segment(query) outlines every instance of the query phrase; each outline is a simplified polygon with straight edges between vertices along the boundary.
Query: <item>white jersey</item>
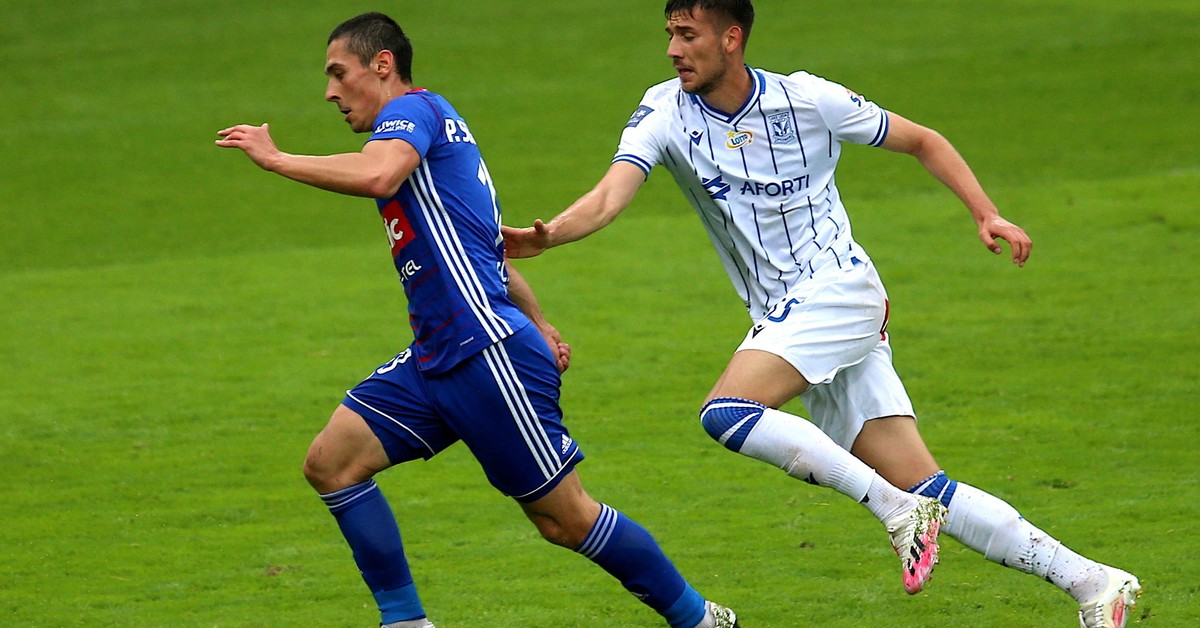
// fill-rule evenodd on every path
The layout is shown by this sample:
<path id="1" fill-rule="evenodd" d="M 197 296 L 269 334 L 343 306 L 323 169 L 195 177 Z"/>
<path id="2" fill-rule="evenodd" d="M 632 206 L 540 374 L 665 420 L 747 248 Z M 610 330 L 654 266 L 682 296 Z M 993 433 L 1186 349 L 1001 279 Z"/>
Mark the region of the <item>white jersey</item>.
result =
<path id="1" fill-rule="evenodd" d="M 736 290 L 755 321 L 765 315 L 791 288 L 824 268 L 845 268 L 870 259 L 853 239 L 849 220 L 833 178 L 843 142 L 880 146 L 888 131 L 888 113 L 842 86 L 802 71 L 786 76 L 747 67 L 754 89 L 744 106 L 731 115 L 712 109 L 701 98 L 684 92 L 677 78 L 649 88 L 624 130 L 614 162 L 627 161 L 648 173 L 658 163 L 666 167 L 699 215 Z"/>

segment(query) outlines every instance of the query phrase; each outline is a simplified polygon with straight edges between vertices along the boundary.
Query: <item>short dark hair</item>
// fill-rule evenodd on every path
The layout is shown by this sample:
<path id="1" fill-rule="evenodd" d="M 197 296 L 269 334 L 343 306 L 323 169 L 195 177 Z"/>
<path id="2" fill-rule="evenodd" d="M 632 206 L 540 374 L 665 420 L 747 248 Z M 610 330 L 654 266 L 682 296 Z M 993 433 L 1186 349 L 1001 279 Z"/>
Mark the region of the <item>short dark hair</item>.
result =
<path id="1" fill-rule="evenodd" d="M 743 30 L 743 45 L 748 41 L 755 17 L 754 10 L 751 0 L 668 0 L 664 12 L 667 18 L 677 13 L 690 13 L 698 9 L 724 16 Z"/>
<path id="2" fill-rule="evenodd" d="M 413 52 L 411 43 L 401 28 L 392 18 L 377 12 L 370 12 L 352 18 L 337 26 L 329 36 L 327 44 L 345 37 L 347 49 L 359 59 L 366 67 L 378 53 L 384 50 L 390 51 L 395 58 L 397 74 L 406 82 L 412 82 L 411 69 Z"/>

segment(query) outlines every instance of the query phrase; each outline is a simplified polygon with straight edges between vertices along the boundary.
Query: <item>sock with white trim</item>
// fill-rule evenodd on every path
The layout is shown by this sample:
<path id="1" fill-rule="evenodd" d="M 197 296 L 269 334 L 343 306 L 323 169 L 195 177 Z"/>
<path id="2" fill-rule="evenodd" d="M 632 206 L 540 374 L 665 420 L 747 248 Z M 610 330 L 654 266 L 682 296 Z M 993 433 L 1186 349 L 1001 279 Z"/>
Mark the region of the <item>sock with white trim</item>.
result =
<path id="1" fill-rule="evenodd" d="M 779 467 L 791 476 L 815 485 L 830 487 L 862 504 L 883 522 L 898 512 L 912 508 L 914 503 L 912 496 L 887 482 L 870 467 L 838 445 L 814 424 L 800 417 L 767 407 L 761 403 L 737 398 L 716 398 L 706 404 L 701 413 L 702 424 L 710 436 L 731 450 Z"/>
<path id="2" fill-rule="evenodd" d="M 426 614 L 419 599 L 402 544 L 400 533 L 393 512 L 373 479 L 347 488 L 320 496 L 335 518 L 353 554 L 354 559 L 381 612 L 382 624 L 424 618 Z"/>
<path id="3" fill-rule="evenodd" d="M 1097 596 L 1108 581 L 1103 566 L 1071 550 L 1043 531 L 1029 523 L 1007 502 L 972 486 L 946 478 L 945 472 L 940 472 L 910 488 L 910 492 L 939 499 L 950 510 L 942 531 L 994 562 L 1045 579 L 1067 592 L 1081 603 Z"/>
<path id="4" fill-rule="evenodd" d="M 654 539 L 643 527 L 608 505 L 601 504 L 601 512 L 591 530 L 576 551 L 591 560 L 620 581 L 625 588 L 664 617 L 672 628 L 692 628 L 703 620 L 705 612 L 704 599 L 685 581 Z"/>

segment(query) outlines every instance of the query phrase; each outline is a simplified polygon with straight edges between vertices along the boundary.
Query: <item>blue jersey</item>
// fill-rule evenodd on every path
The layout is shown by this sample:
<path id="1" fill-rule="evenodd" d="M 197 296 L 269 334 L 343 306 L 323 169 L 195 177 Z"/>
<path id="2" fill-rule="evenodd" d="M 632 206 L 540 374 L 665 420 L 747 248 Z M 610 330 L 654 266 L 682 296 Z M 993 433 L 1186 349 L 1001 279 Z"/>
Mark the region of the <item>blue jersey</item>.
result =
<path id="1" fill-rule="evenodd" d="M 442 96 L 418 88 L 390 101 L 376 118 L 371 140 L 402 139 L 414 147 L 421 157 L 420 164 L 393 197 L 377 200 L 397 271 L 407 298 L 410 322 L 414 336 L 414 353 L 420 370 L 435 374 L 449 370 L 464 359 L 496 343 L 530 323 L 508 296 L 502 237 L 500 233 L 500 209 L 491 179 L 468 125 Z"/>

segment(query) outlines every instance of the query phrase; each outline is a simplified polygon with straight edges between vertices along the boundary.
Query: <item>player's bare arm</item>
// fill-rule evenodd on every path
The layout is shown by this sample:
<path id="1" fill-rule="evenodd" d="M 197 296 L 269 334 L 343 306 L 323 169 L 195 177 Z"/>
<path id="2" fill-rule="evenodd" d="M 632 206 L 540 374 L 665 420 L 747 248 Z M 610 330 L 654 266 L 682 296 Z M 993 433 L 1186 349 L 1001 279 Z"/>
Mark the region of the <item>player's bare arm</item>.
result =
<path id="1" fill-rule="evenodd" d="M 936 131 L 912 122 L 894 113 L 888 112 L 890 129 L 882 146 L 886 149 L 915 156 L 927 171 L 953 191 L 969 210 L 978 226 L 979 239 L 994 253 L 1001 254 L 1003 250 L 996 240 L 1001 239 L 1008 242 L 1012 250 L 1012 261 L 1022 267 L 1031 253 L 1032 241 L 1023 229 L 1001 217 L 997 208 L 987 195 L 968 165 L 951 143 Z"/>
<path id="2" fill-rule="evenodd" d="M 266 170 L 321 189 L 349 195 L 373 198 L 387 198 L 393 195 L 419 164 L 420 156 L 412 146 L 402 140 L 380 140 L 368 142 L 361 152 L 319 156 L 289 154 L 278 149 L 270 135 L 268 124 L 259 126 L 239 125 L 218 131 L 217 146 L 241 149 L 257 165 Z"/>
<path id="3" fill-rule="evenodd" d="M 645 173 L 639 168 L 627 162 L 618 162 L 613 164 L 595 187 L 572 204 L 548 223 L 537 219 L 531 227 L 521 228 L 502 227 L 507 255 L 513 258 L 533 257 L 552 247 L 576 241 L 596 232 L 611 223 L 631 202 L 645 180 Z"/>
<path id="4" fill-rule="evenodd" d="M 512 300 L 540 331 L 545 339 L 549 348 L 556 361 L 559 372 L 564 372 L 570 365 L 570 346 L 562 340 L 561 336 L 557 329 L 546 320 L 534 293 L 528 283 L 507 259 L 505 263 L 509 276 L 509 295 Z"/>

